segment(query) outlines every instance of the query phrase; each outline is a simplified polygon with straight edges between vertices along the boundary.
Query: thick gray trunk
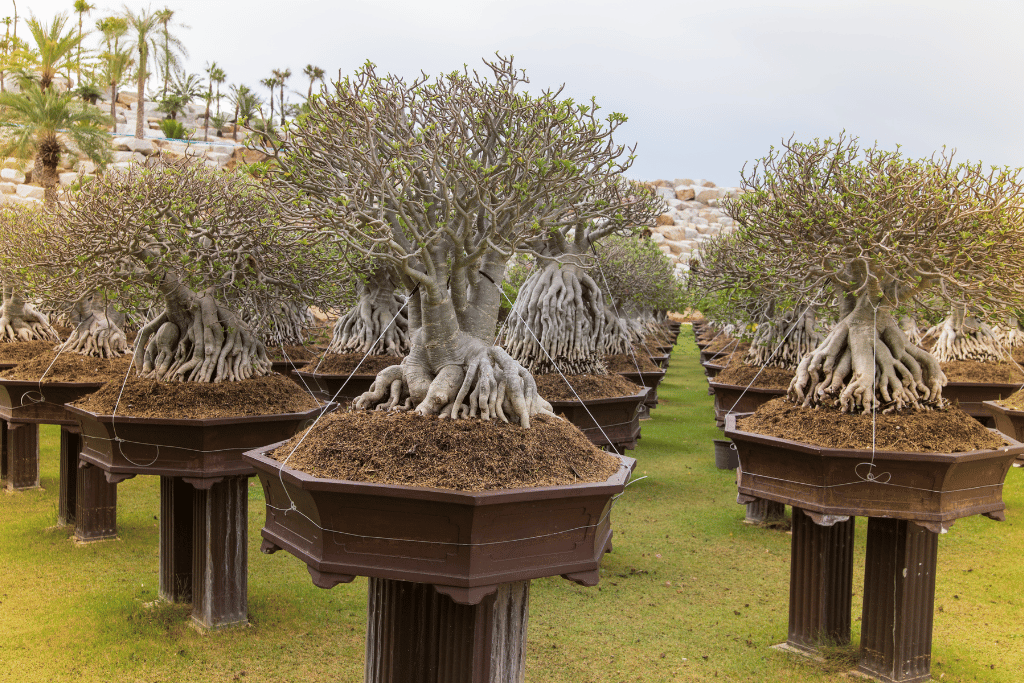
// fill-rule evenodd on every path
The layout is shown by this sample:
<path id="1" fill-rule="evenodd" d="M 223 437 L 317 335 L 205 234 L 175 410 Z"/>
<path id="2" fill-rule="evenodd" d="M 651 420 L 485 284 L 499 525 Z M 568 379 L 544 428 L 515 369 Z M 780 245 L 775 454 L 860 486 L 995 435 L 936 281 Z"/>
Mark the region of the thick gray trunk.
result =
<path id="1" fill-rule="evenodd" d="M 65 349 L 84 355 L 105 358 L 118 357 L 128 352 L 127 339 L 120 326 L 123 322 L 123 316 L 96 296 L 91 293 L 77 300 L 70 315 L 70 321 L 74 329 L 64 346 Z"/>
<path id="2" fill-rule="evenodd" d="M 22 299 L 10 286 L 4 286 L 2 306 L 0 306 L 0 341 L 11 341 L 58 340 L 57 335 L 50 326 L 47 316 Z"/>
<path id="3" fill-rule="evenodd" d="M 909 343 L 892 317 L 890 308 L 876 300 L 871 302 L 868 295 L 862 295 L 850 306 L 842 307 L 848 311 L 816 349 L 802 359 L 789 389 L 789 398 L 806 406 L 822 405 L 837 405 L 845 412 L 861 411 L 867 413 L 880 409 L 884 412 L 909 406 L 922 407 L 927 403 L 941 403 L 941 387 L 947 383 L 938 362 L 932 355 Z"/>
<path id="4" fill-rule="evenodd" d="M 935 342 L 932 348 L 932 353 L 940 363 L 954 361 L 996 362 L 1006 356 L 999 339 L 990 327 L 973 316 L 968 314 L 964 305 L 960 304 L 954 306 L 949 316 L 941 323 L 928 330 L 925 336 L 935 336 Z"/>
<path id="5" fill-rule="evenodd" d="M 409 352 L 409 325 L 404 298 L 395 293 L 395 286 L 386 270 L 380 270 L 371 274 L 367 283 L 360 283 L 359 291 L 360 297 L 358 304 L 338 320 L 327 352 L 342 354 L 362 354 L 404 356 Z"/>
<path id="6" fill-rule="evenodd" d="M 774 319 L 759 324 L 752 338 L 750 348 L 743 361 L 749 365 L 760 367 L 772 367 L 795 369 L 806 355 L 818 347 L 823 338 L 816 330 L 816 311 L 812 306 L 799 311 L 790 310 Z"/>
<path id="7" fill-rule="evenodd" d="M 270 374 L 271 366 L 264 344 L 236 314 L 218 305 L 211 288 L 201 294 L 191 291 L 172 274 L 167 274 L 158 283 L 158 290 L 165 300 L 166 309 L 139 332 L 133 364 L 140 376 L 157 380 L 207 382 L 233 381 Z"/>

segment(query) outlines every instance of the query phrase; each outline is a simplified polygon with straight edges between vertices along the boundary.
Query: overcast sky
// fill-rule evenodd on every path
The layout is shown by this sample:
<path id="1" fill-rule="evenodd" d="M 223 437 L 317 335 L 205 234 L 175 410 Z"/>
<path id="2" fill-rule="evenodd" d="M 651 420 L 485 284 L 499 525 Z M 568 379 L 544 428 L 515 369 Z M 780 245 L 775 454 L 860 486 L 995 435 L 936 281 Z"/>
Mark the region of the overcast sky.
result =
<path id="1" fill-rule="evenodd" d="M 566 85 L 565 93 L 579 99 L 594 96 L 605 110 L 625 113 L 630 121 L 619 130 L 616 141 L 636 145 L 637 159 L 629 175 L 638 178 L 707 178 L 721 185 L 736 185 L 744 163 L 765 155 L 771 145 L 794 133 L 799 140 L 847 132 L 888 148 L 901 144 L 908 155 L 926 156 L 944 145 L 958 150 L 957 158 L 983 161 L 990 165 L 1024 165 L 1024 49 L 1024 2 L 1020 0 L 780 0 L 678 0 L 659 3 L 615 0 L 388 0 L 247 0 L 243 2 L 172 0 L 157 3 L 127 2 L 128 7 L 170 7 L 181 25 L 177 32 L 189 48 L 188 70 L 198 72 L 212 59 L 226 71 L 229 83 L 244 83 L 267 95 L 258 82 L 276 68 L 291 68 L 290 89 L 306 93 L 303 66 L 314 63 L 333 75 L 350 73 L 369 58 L 379 71 L 411 76 L 476 65 L 496 51 L 514 55 L 517 67 L 526 69 L 533 90 Z M 17 11 L 47 19 L 72 7 L 73 0 L 21 0 Z M 122 6 L 99 2 L 86 25 Z M 0 16 L 14 13 L 11 0 L 0 0 Z"/>

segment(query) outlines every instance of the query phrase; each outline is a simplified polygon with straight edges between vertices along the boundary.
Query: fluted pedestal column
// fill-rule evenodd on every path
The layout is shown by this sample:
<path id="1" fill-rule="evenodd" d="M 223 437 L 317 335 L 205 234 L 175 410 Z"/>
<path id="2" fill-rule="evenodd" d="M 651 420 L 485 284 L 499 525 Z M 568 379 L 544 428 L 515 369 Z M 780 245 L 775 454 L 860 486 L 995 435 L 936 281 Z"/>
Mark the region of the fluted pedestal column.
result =
<path id="1" fill-rule="evenodd" d="M 821 645 L 850 643 L 854 536 L 855 518 L 815 515 L 794 507 L 792 519 L 792 532 L 788 646 L 806 652 L 812 651 Z"/>
<path id="2" fill-rule="evenodd" d="M 227 476 L 213 479 L 161 477 L 160 558 L 160 596 L 169 601 L 193 603 L 192 617 L 195 623 L 206 629 L 247 623 L 247 580 L 248 480 L 247 476 Z"/>
<path id="3" fill-rule="evenodd" d="M 106 478 L 105 473 L 101 468 L 80 462 L 77 469 L 74 524 L 75 528 L 75 539 L 80 542 L 87 542 L 112 539 L 117 538 L 117 483 L 112 483 Z"/>
<path id="4" fill-rule="evenodd" d="M 61 526 L 74 525 L 75 521 L 78 473 L 78 464 L 80 449 L 80 430 L 75 427 L 61 426 L 60 447 L 57 524 Z"/>
<path id="5" fill-rule="evenodd" d="M 930 680 L 930 663 L 938 540 L 938 534 L 905 520 L 870 518 L 868 525 L 860 655 L 858 670 L 886 683 L 915 683 Z"/>
<path id="6" fill-rule="evenodd" d="M 39 448 L 38 425 L 25 423 L 9 423 L 4 421 L 5 429 L 3 454 L 7 464 L 6 478 L 8 490 L 21 490 L 39 487 Z"/>
<path id="7" fill-rule="evenodd" d="M 439 592 L 431 585 L 383 579 L 370 578 L 368 592 L 368 616 L 365 675 L 365 683 L 520 683 L 524 680 L 526 639 L 529 605 L 529 581 L 501 584 L 497 591 L 474 605 L 459 604 Z"/>
<path id="8" fill-rule="evenodd" d="M 751 524 L 759 524 L 780 521 L 785 519 L 785 504 L 759 498 L 746 504 L 746 515 L 744 521 Z"/>

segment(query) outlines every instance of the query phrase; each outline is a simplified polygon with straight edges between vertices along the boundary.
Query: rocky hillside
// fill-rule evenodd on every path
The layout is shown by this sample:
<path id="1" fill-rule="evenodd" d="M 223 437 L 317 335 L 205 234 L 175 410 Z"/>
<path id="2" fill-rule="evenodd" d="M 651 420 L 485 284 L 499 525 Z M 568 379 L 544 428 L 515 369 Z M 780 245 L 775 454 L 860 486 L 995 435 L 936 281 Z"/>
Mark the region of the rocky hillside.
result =
<path id="1" fill-rule="evenodd" d="M 675 262 L 677 276 L 686 271 L 691 254 L 699 250 L 701 242 L 719 234 L 727 234 L 734 229 L 734 222 L 720 207 L 720 199 L 737 195 L 743 191 L 738 188 L 719 187 L 709 180 L 677 179 L 671 181 L 660 179 L 651 183 L 658 194 L 664 198 L 668 205 L 668 210 L 657 218 L 657 225 L 652 228 L 652 239 L 659 244 L 659 248 Z"/>

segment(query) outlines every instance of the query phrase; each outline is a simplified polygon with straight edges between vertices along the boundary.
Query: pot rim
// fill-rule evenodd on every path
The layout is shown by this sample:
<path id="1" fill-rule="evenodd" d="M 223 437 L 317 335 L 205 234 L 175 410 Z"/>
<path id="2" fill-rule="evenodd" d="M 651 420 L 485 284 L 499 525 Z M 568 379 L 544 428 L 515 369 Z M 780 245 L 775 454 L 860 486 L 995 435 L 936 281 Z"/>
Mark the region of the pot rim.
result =
<path id="1" fill-rule="evenodd" d="M 627 399 L 634 399 L 640 401 L 644 400 L 652 387 L 640 387 L 641 391 L 635 394 L 615 397 L 611 397 L 596 399 L 588 399 L 578 400 L 574 399 L 560 400 L 554 400 L 546 399 L 552 407 L 567 407 L 581 405 L 600 405 L 617 402 L 626 402 Z"/>
<path id="2" fill-rule="evenodd" d="M 318 407 L 306 411 L 291 413 L 278 413 L 262 415 L 245 415 L 229 417 L 209 418 L 136 417 L 94 413 L 69 403 L 64 404 L 65 409 L 73 414 L 93 419 L 102 423 L 109 423 L 190 427 L 209 427 L 230 424 L 241 424 L 253 422 L 268 422 L 298 419 L 307 419 L 322 411 L 328 411 L 332 403 L 328 402 Z"/>
<path id="3" fill-rule="evenodd" d="M 303 490 L 396 498 L 402 498 L 476 506 L 511 503 L 523 500 L 537 500 L 551 498 L 566 498 L 598 495 L 621 490 L 626 485 L 637 461 L 624 455 L 610 454 L 620 460 L 620 468 L 605 481 L 598 482 L 479 491 L 460 491 L 442 488 L 319 478 L 282 465 L 265 454 L 288 442 L 286 440 L 244 452 L 243 460 L 254 466 L 258 472 L 275 473 L 285 481 Z"/>
<path id="4" fill-rule="evenodd" d="M 1017 417 L 1024 418 L 1024 410 L 1022 410 L 1007 408 L 999 404 L 995 401 L 983 401 L 982 405 L 986 406 L 1000 413 L 1009 417 Z"/>
<path id="5" fill-rule="evenodd" d="M 845 449 L 826 447 L 736 429 L 736 420 L 748 416 L 753 413 L 733 413 L 726 416 L 725 437 L 769 445 L 783 446 L 798 452 L 825 457 L 857 459 L 864 459 L 866 454 L 868 458 L 872 453 L 872 449 Z M 953 460 L 962 462 L 984 458 L 995 452 L 1012 453 L 1019 455 L 1024 453 L 1024 444 L 994 429 L 989 429 L 1012 444 L 998 448 L 952 453 L 942 453 L 906 451 L 893 451 L 877 449 L 873 451 L 876 455 L 881 454 L 888 458 L 894 458 L 907 461 L 928 461 L 941 462 Z"/>

